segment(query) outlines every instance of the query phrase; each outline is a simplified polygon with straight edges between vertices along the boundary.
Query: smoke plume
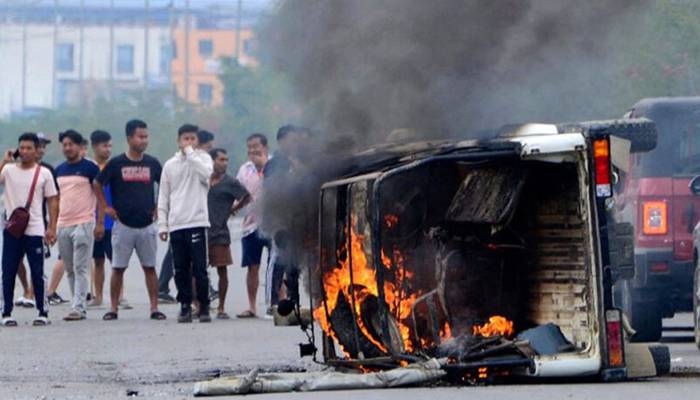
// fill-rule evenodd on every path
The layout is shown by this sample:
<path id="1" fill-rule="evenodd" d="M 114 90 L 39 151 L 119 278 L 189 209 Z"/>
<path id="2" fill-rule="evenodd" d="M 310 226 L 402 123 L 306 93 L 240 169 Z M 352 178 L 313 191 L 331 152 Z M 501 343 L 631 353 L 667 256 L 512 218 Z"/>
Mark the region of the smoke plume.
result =
<path id="1" fill-rule="evenodd" d="M 284 179 L 283 184 L 268 185 L 263 208 L 264 229 L 270 236 L 282 229 L 293 232 L 291 236 L 300 242 L 317 232 L 313 224 L 317 215 L 318 184 L 342 169 L 335 154 L 361 149 L 387 140 L 390 132 L 403 128 L 404 139 L 459 137 L 477 137 L 506 123 L 562 121 L 620 116 L 626 110 L 615 108 L 615 80 L 621 68 L 618 62 L 619 50 L 626 43 L 625 35 L 634 35 L 635 18 L 646 1 L 630 0 L 430 0 L 285 0 L 267 22 L 262 39 L 262 50 L 270 63 L 289 78 L 303 117 L 298 123 L 311 127 L 316 133 L 316 150 L 302 158 L 308 172 Z M 292 222 L 294 215 L 301 216 L 302 224 Z"/>
<path id="2" fill-rule="evenodd" d="M 615 98 L 614 82 L 610 82 L 616 53 L 625 42 L 623 34 L 632 35 L 633 17 L 645 2 L 633 0 L 467 0 L 412 1 L 408 0 L 285 0 L 269 23 L 264 46 L 274 65 L 289 76 L 300 103 L 306 110 L 305 123 L 317 129 L 330 144 L 339 141 L 363 146 L 383 140 L 390 131 L 399 128 L 410 128 L 424 137 L 471 136 L 475 131 L 521 121 L 556 121 L 620 115 L 624 110 L 608 110 L 606 115 L 592 115 L 591 109 L 599 113 L 601 98 Z"/>

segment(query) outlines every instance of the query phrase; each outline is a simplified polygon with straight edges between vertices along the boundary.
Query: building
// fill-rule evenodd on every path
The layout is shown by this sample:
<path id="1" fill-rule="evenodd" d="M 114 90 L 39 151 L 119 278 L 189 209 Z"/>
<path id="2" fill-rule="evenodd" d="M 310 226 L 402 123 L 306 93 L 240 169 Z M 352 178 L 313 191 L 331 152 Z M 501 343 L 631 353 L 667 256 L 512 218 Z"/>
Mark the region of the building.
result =
<path id="1" fill-rule="evenodd" d="M 240 15 L 227 9 L 209 10 L 199 9 L 185 10 L 172 7 L 146 8 L 6 6 L 0 16 L 0 56 L 4 61 L 0 67 L 0 117 L 65 106 L 85 106 L 100 97 L 111 98 L 140 90 L 174 90 L 177 95 L 190 102 L 206 106 L 220 106 L 223 102 L 223 86 L 218 78 L 222 57 L 237 57 L 241 65 L 256 67 L 258 61 L 253 57 L 255 44 L 253 31 L 248 28 L 238 31 L 237 26 L 251 26 L 254 13 Z M 188 19 L 191 29 L 186 29 L 184 22 Z"/>
<path id="2" fill-rule="evenodd" d="M 29 8 L 14 13 L 8 12 L 0 23 L 0 57 L 7 62 L 0 63 L 0 75 L 4 77 L 0 85 L 0 116 L 22 113 L 68 105 L 83 106 L 100 96 L 109 97 L 117 95 L 122 91 L 137 89 L 170 88 L 170 60 L 172 49 L 171 29 L 161 12 L 156 15 L 149 14 L 147 24 L 141 9 L 112 14 L 109 8 L 92 9 L 79 19 L 75 8 Z"/>
<path id="3" fill-rule="evenodd" d="M 171 80 L 176 89 L 178 96 L 190 102 L 206 106 L 219 106 L 223 104 L 223 85 L 219 79 L 222 58 L 228 58 L 237 59 L 240 65 L 254 67 L 258 66 L 258 61 L 254 56 L 255 40 L 253 31 L 249 29 L 241 29 L 239 34 L 235 29 L 191 29 L 188 33 L 180 27 L 174 32 L 175 54 L 172 61 Z M 238 37 L 238 45 L 235 44 Z"/>

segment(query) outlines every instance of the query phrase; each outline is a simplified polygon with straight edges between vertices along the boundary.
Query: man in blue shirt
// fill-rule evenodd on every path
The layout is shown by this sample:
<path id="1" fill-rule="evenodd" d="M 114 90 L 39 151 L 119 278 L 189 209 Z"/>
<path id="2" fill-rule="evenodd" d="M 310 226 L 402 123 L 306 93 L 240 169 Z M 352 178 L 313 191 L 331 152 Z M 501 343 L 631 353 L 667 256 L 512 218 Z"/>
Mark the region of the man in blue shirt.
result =
<path id="1" fill-rule="evenodd" d="M 93 289 L 94 297 L 89 306 L 100 306 L 103 302 L 103 292 L 105 277 L 105 258 L 112 262 L 112 247 L 111 242 L 113 221 L 110 216 L 105 215 L 104 220 L 104 237 L 100 240 L 96 240 L 94 244 L 93 251 L 94 266 L 93 273 Z M 111 157 L 112 147 L 111 136 L 108 132 L 101 130 L 97 130 L 92 133 L 90 138 L 94 159 L 101 172 Z M 112 206 L 110 187 L 106 185 L 104 192 L 108 207 Z"/>

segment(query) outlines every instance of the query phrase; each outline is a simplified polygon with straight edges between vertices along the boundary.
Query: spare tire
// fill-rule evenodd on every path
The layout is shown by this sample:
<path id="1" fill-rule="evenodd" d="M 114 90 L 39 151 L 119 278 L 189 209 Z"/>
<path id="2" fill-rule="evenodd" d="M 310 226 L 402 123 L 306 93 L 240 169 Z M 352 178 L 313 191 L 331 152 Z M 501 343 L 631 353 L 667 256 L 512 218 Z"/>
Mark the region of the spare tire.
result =
<path id="1" fill-rule="evenodd" d="M 635 118 L 631 119 L 625 119 L 589 121 L 558 125 L 561 132 L 572 131 L 580 129 L 589 134 L 607 134 L 616 136 L 631 141 L 631 153 L 647 152 L 653 150 L 657 144 L 657 131 L 655 122 L 649 119 L 643 118 Z"/>

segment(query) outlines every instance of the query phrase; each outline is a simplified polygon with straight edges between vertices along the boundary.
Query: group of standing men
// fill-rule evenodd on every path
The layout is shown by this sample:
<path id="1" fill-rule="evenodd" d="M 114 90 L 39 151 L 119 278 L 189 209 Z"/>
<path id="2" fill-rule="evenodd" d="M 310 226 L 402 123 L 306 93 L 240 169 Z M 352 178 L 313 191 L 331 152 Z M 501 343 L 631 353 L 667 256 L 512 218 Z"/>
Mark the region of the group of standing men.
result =
<path id="1" fill-rule="evenodd" d="M 200 143 L 199 137 L 207 137 L 195 125 L 185 124 L 178 131 L 178 152 L 162 166 L 157 159 L 145 153 L 149 137 L 147 123 L 133 119 L 126 124 L 127 152 L 108 160 L 102 156 L 99 163 L 87 158 L 84 152 L 86 140 L 75 130 L 64 131 L 59 137 L 66 161 L 53 170 L 40 161 L 42 138 L 33 133 L 22 134 L 18 141 L 18 149 L 7 151 L 0 165 L 0 182 L 5 188 L 4 199 L 5 221 L 18 209 L 26 209 L 30 218 L 23 234 L 18 237 L 3 229 L 2 276 L 3 304 L 1 325 L 16 326 L 18 322 L 12 318 L 15 279 L 26 255 L 39 314 L 33 325 L 49 324 L 44 277 L 44 259 L 49 247 L 58 242 L 59 256 L 64 265 L 72 295 L 71 311 L 63 318 L 69 322 L 86 319 L 91 260 L 109 258 L 112 265 L 110 284 L 110 310 L 102 316 L 104 320 L 117 320 L 125 272 L 132 254 L 136 253 L 143 270 L 150 303 L 150 319 L 163 320 L 167 318 L 158 308 L 158 278 L 155 270 L 157 238 L 170 243 L 180 311 L 178 322 L 191 322 L 194 316 L 202 322 L 210 322 L 207 265 L 217 267 L 219 278 L 219 308 L 217 318 L 228 319 L 223 307 L 228 284 L 226 267 L 232 263 L 228 218 L 259 196 L 268 159 L 267 140 L 263 134 L 253 134 L 247 139 L 249 161 L 240 168 L 236 179 L 226 174 L 229 157 L 224 149 L 212 148 L 212 143 Z M 249 308 L 238 317 L 255 317 L 259 269 L 263 248 L 271 246 L 258 230 L 258 217 L 253 207 L 248 205 L 243 224 L 243 266 L 248 268 L 247 281 Z M 95 279 L 100 293 L 104 275 L 104 263 L 95 262 Z M 93 143 L 110 143 L 109 133 L 97 130 L 92 136 Z"/>

